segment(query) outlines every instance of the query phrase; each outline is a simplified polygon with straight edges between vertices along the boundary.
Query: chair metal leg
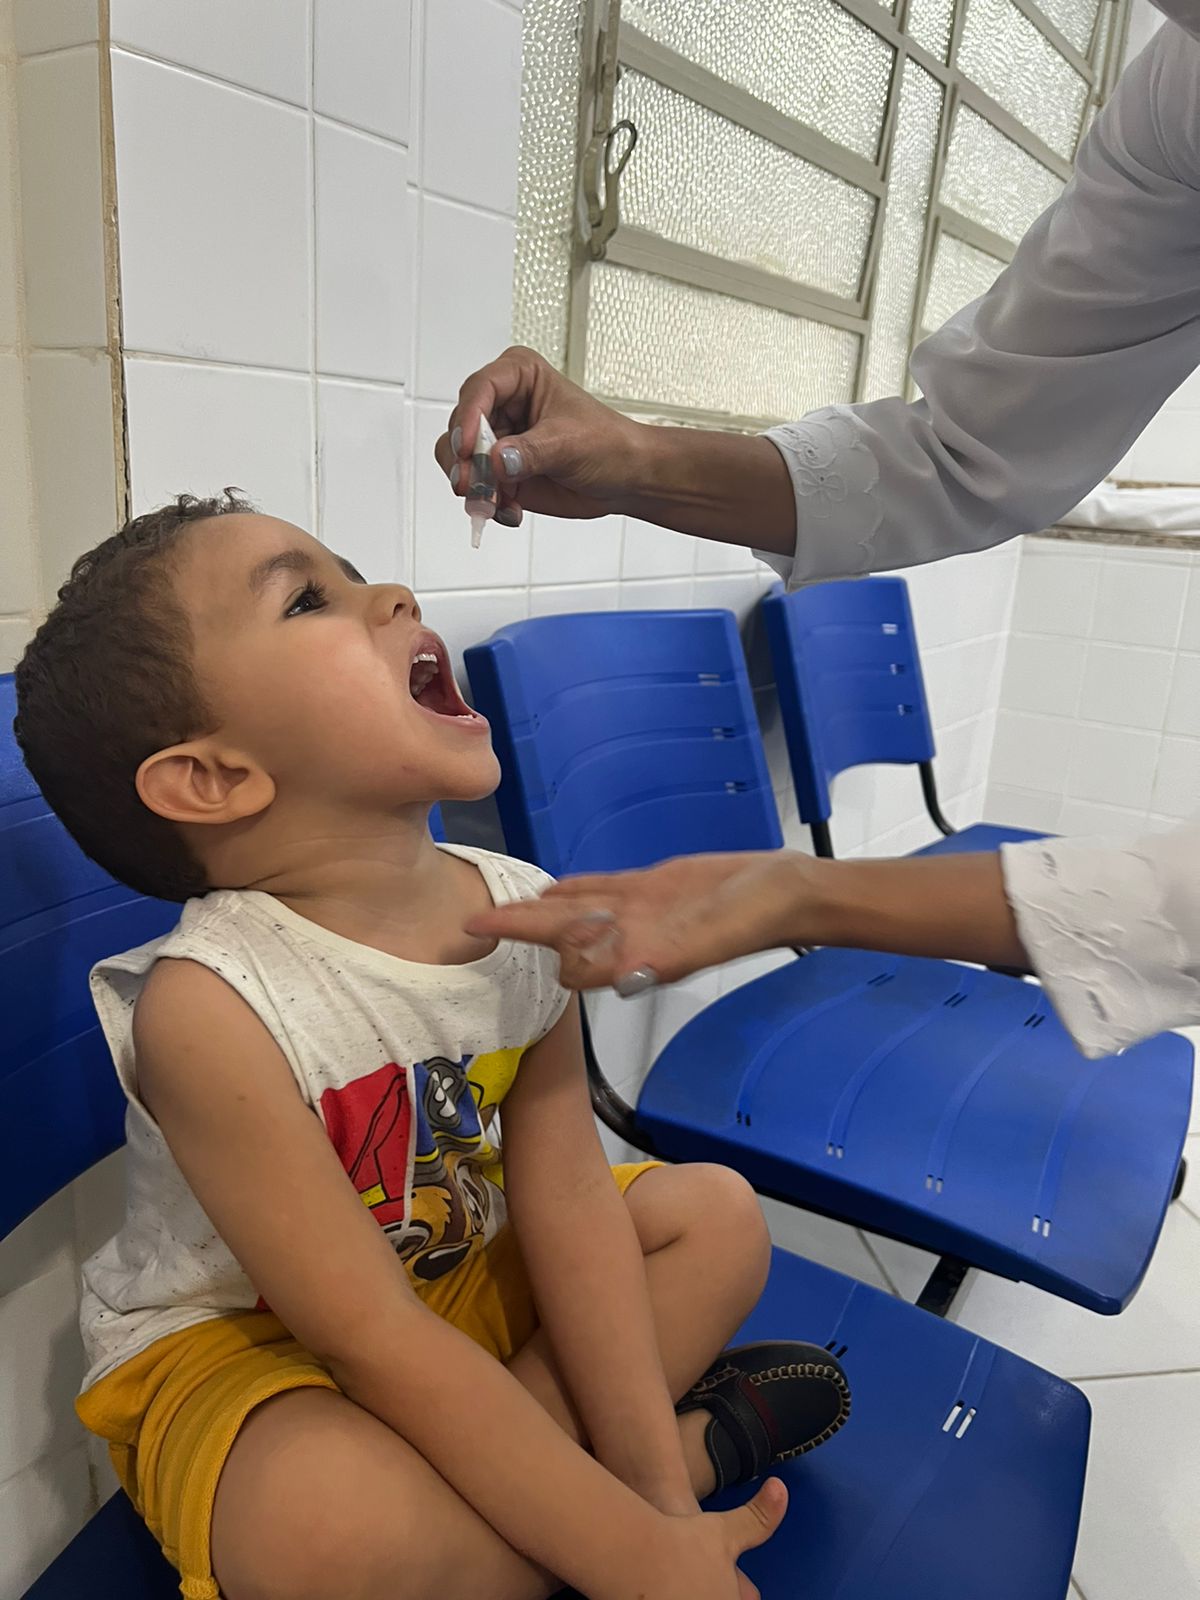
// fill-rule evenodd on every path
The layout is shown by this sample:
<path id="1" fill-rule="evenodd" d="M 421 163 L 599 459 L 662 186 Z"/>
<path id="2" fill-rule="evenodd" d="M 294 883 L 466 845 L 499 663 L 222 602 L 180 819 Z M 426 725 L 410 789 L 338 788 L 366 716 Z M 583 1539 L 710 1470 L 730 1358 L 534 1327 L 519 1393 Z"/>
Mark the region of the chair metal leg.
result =
<path id="1" fill-rule="evenodd" d="M 955 1257 L 946 1256 L 941 1258 L 924 1287 L 916 1302 L 917 1307 L 939 1317 L 947 1317 L 956 1297 L 969 1270 L 969 1264 Z"/>

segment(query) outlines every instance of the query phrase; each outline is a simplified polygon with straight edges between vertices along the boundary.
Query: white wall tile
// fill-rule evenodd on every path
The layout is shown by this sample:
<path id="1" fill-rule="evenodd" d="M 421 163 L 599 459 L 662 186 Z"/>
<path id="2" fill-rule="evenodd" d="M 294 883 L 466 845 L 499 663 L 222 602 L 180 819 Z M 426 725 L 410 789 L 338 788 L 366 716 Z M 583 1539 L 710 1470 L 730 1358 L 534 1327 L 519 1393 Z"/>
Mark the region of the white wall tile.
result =
<path id="1" fill-rule="evenodd" d="M 400 142 L 407 142 L 409 136 L 412 0 L 314 0 L 314 104 L 316 111 Z M 454 99 L 450 83 L 438 87 L 445 98 Z"/>
<path id="2" fill-rule="evenodd" d="M 462 657 L 468 647 L 486 642 L 498 629 L 528 617 L 529 597 L 525 588 L 498 589 L 418 593 L 424 622 L 444 639 L 450 649 L 452 665 L 459 684 L 466 691 L 469 685 Z"/>
<path id="3" fill-rule="evenodd" d="M 132 358 L 125 362 L 133 511 L 141 513 L 185 491 L 210 496 L 229 486 L 240 488 L 266 512 L 310 529 L 313 519 L 313 457 L 310 380 L 304 376 Z"/>
<path id="4" fill-rule="evenodd" d="M 1200 652 L 1200 564 L 1193 564 L 1190 574 L 1188 590 L 1181 625 L 1179 640 L 1179 649 Z"/>
<path id="5" fill-rule="evenodd" d="M 432 191 L 514 216 L 516 208 L 521 68 L 521 18 L 494 0 L 443 0 L 425 11 L 425 95 L 422 155 L 424 184 Z"/>
<path id="6" fill-rule="evenodd" d="M 510 343 L 514 230 L 512 222 L 488 216 L 436 198 L 423 199 L 416 389 L 421 398 L 453 400 L 469 372 L 496 356 Z"/>
<path id="7" fill-rule="evenodd" d="M 34 624 L 32 618 L 25 616 L 0 617 L 0 672 L 13 671 L 34 632 Z"/>
<path id="8" fill-rule="evenodd" d="M 0 528 L 0 611 L 8 613 L 30 610 L 37 606 L 37 586 L 34 560 L 32 487 L 28 454 L 27 404 L 24 365 L 17 354 L 0 354 Z"/>
<path id="9" fill-rule="evenodd" d="M 1016 631 L 1054 634 L 1072 637 L 1087 637 L 1101 568 L 1101 560 L 1092 547 L 1054 545 L 1052 553 L 1045 553 L 1048 541 L 1029 540 L 1023 547 L 1011 624 Z"/>
<path id="10" fill-rule="evenodd" d="M 619 605 L 622 610 L 675 610 L 689 608 L 692 601 L 693 587 L 692 578 L 688 577 L 642 580 L 622 580 L 619 590 Z"/>
<path id="11" fill-rule="evenodd" d="M 52 596 L 65 580 L 75 559 L 116 529 L 119 513 L 111 363 L 106 355 L 56 351 L 34 353 L 30 359 L 30 410 L 32 449 L 38 513 L 38 546 L 43 594 Z"/>
<path id="12" fill-rule="evenodd" d="M 998 714 L 990 775 L 991 781 L 1007 787 L 1059 794 L 1065 792 L 1070 763 L 1072 724 L 1064 719 L 1037 716 L 1002 709 Z"/>
<path id="13" fill-rule="evenodd" d="M 1188 739 L 1169 736 L 1163 739 L 1159 754 L 1151 807 L 1155 813 L 1185 819 L 1200 812 L 1200 739 Z"/>
<path id="14" fill-rule="evenodd" d="M 14 0 L 12 11 L 16 48 L 20 55 L 25 56 L 97 41 L 99 37 L 99 0 Z"/>
<path id="15" fill-rule="evenodd" d="M 74 1263 L 72 1210 L 69 1189 L 54 1195 L 0 1242 L 0 1301 L 12 1291 L 23 1287 L 54 1270 L 71 1269 Z"/>
<path id="16" fill-rule="evenodd" d="M 1167 732 L 1200 736 L 1200 655 L 1187 654 L 1176 658 L 1166 725 Z"/>
<path id="17" fill-rule="evenodd" d="M 695 571 L 699 574 L 742 573 L 759 573 L 765 569 L 747 546 L 728 544 L 708 539 L 696 539 Z"/>
<path id="18" fill-rule="evenodd" d="M 9 180 L 0 185 L 0 346 L 9 347 L 18 344 L 20 323 L 18 304 L 17 186 Z M 12 63 L 0 60 L 0 174 L 12 173 L 15 153 L 10 131 L 9 107 L 16 98 L 17 69 Z"/>
<path id="19" fill-rule="evenodd" d="M 935 729 L 947 726 L 994 708 L 997 700 L 1003 663 L 1003 642 L 999 635 L 966 641 L 925 655 L 922 661 L 928 704 Z"/>
<path id="20" fill-rule="evenodd" d="M 604 517 L 593 519 L 571 519 L 527 513 L 525 518 L 532 523 L 532 556 L 531 577 L 533 584 L 615 580 L 619 575 L 623 520 L 619 517 Z"/>
<path id="21" fill-rule="evenodd" d="M 17 1600 L 86 1523 L 92 1506 L 87 1446 L 81 1443 L 53 1459 L 44 1459 L 0 1486 L 0 1592 L 9 1600 Z"/>
<path id="22" fill-rule="evenodd" d="M 67 1254 L 46 1273 L 0 1297 L 0 1349 L 5 1353 L 0 1368 L 0 1483 L 31 1465 L 40 1457 L 61 1450 L 81 1440 L 84 1431 L 73 1413 L 73 1400 L 83 1376 L 83 1352 L 78 1330 L 77 1268 L 72 1255 Z"/>
<path id="23" fill-rule="evenodd" d="M 346 376 L 400 382 L 406 381 L 412 318 L 410 212 L 406 188 L 407 152 L 367 135 L 318 120 L 315 132 L 316 194 L 316 306 L 318 371 Z"/>
<path id="24" fill-rule="evenodd" d="M 693 588 L 693 604 L 698 608 L 728 609 L 735 613 L 743 630 L 743 645 L 747 643 L 745 632 L 752 614 L 756 612 L 762 596 L 762 588 L 755 574 L 738 575 L 737 574 L 696 576 Z M 751 680 L 757 688 L 763 680 L 754 671 L 758 652 L 751 647 L 747 652 L 751 671 Z M 631 537 L 627 521 L 625 548 L 628 552 Z M 640 524 L 642 530 L 652 525 Z M 624 576 L 634 576 L 627 572 Z"/>
<path id="25" fill-rule="evenodd" d="M 668 529 L 631 517 L 626 517 L 621 572 L 623 578 L 673 577 L 693 573 L 697 541 L 689 535 Z"/>
<path id="26" fill-rule="evenodd" d="M 1104 562 L 1100 576 L 1092 632 L 1094 638 L 1113 642 L 1173 649 L 1177 641 L 1181 611 L 1188 580 L 1188 562 L 1171 560 L 1171 552 L 1158 551 L 1139 561 L 1109 559 Z"/>
<path id="27" fill-rule="evenodd" d="M 1073 717 L 1077 712 L 1087 648 L 1082 640 L 1015 633 L 1008 640 L 1001 697 L 1001 702 L 1007 709 Z"/>
<path id="28" fill-rule="evenodd" d="M 1158 735 L 1139 731 L 1083 725 L 1076 728 L 1073 743 L 1073 757 L 1067 791 L 1072 798 L 1136 810 L 1145 810 L 1150 802 L 1160 740 Z"/>
<path id="29" fill-rule="evenodd" d="M 98 47 L 89 46 L 24 60 L 18 71 L 20 114 L 19 131 L 27 334 L 32 344 L 57 347 L 104 346 L 106 339 L 106 303 L 100 150 L 100 63 Z"/>
<path id="30" fill-rule="evenodd" d="M 297 110 L 114 49 L 112 59 L 124 338 L 126 349 L 308 371 L 310 355 L 309 275 L 311 204 L 307 118 Z"/>
<path id="31" fill-rule="evenodd" d="M 591 583 L 578 585 L 551 586 L 545 585 L 530 590 L 530 616 L 538 616 L 555 614 L 586 613 L 617 610 L 619 603 L 619 584 Z"/>
<path id="32" fill-rule="evenodd" d="M 989 787 L 983 814 L 989 823 L 1049 832 L 1058 832 L 1062 804 L 1061 797 L 1040 792 L 1016 789 L 993 783 Z"/>
<path id="33" fill-rule="evenodd" d="M 400 390 L 322 379 L 318 385 L 318 526 L 321 538 L 332 548 L 352 561 L 370 582 L 395 581 L 410 583 L 412 567 L 408 422 L 408 410 Z"/>
<path id="34" fill-rule="evenodd" d="M 1057 832 L 1071 836 L 1097 835 L 1109 838 L 1133 837 L 1146 832 L 1148 828 L 1145 812 L 1067 797 L 1062 803 Z"/>
<path id="35" fill-rule="evenodd" d="M 455 496 L 433 455 L 434 444 L 445 428 L 445 407 L 419 405 L 413 411 L 415 502 L 415 586 L 418 592 L 429 590 L 522 586 L 528 582 L 530 531 L 524 524 L 515 530 L 490 521 L 485 527 L 479 550 L 470 548 L 470 524 L 461 498 Z"/>
<path id="36" fill-rule="evenodd" d="M 1093 643 L 1089 646 L 1079 710 L 1081 717 L 1087 720 L 1156 731 L 1162 728 L 1171 681 L 1174 658 L 1171 652 L 1137 649 L 1130 647 Z"/>
<path id="37" fill-rule="evenodd" d="M 276 98 L 307 106 L 309 82 L 308 48 L 309 44 L 308 6 L 304 0 L 205 0 L 201 6 L 190 0 L 109 0 L 111 37 L 116 44 L 217 77 Z"/>

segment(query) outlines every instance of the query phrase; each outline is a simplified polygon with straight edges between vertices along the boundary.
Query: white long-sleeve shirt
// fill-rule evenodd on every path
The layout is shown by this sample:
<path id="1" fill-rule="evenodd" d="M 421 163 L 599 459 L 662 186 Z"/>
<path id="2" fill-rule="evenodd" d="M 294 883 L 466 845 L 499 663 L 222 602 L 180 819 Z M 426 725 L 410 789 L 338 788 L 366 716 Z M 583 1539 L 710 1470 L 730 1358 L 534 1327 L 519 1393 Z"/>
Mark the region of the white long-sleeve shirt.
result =
<path id="1" fill-rule="evenodd" d="M 1058 201 L 1035 222 L 995 285 L 916 349 L 911 370 L 924 398 L 908 405 L 899 397 L 821 411 L 769 432 L 792 472 L 798 513 L 795 559 L 767 558 L 790 583 L 909 566 L 984 547 L 1049 526 L 1106 475 L 1172 392 L 1200 363 L 1200 0 L 1156 0 L 1169 19 L 1127 70 L 1081 147 L 1072 179 Z M 1200 822 L 1131 842 L 1053 841 L 1004 848 L 1005 880 L 1023 941 L 1064 1022 L 1086 1055 L 1106 1054 L 1169 1027 L 1200 1023 L 1200 826 Z"/>

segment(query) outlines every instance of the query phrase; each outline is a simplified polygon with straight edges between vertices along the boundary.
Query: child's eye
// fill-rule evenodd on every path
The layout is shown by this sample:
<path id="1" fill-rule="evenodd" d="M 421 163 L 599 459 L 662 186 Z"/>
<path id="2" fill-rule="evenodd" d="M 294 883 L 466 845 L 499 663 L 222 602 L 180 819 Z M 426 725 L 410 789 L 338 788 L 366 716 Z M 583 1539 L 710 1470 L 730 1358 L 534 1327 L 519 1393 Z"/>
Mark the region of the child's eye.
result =
<path id="1" fill-rule="evenodd" d="M 322 609 L 327 602 L 326 590 L 317 582 L 310 582 L 291 603 L 285 613 L 285 618 Z"/>

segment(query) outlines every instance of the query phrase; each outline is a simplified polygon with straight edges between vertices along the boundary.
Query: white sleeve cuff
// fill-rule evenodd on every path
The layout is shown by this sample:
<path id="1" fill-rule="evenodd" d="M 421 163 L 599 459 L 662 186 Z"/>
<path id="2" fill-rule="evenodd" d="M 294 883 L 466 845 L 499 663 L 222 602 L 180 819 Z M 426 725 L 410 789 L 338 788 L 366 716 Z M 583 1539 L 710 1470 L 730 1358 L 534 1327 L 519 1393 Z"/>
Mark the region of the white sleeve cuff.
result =
<path id="1" fill-rule="evenodd" d="M 1022 942 L 1062 1022 L 1086 1057 L 1095 1058 L 1113 1053 L 1170 1028 L 1200 1022 L 1200 953 L 1189 948 L 1185 932 L 1172 915 L 1173 864 L 1163 859 L 1162 846 L 1184 838 L 1181 833 L 1125 842 L 1049 840 L 1002 847 L 1004 881 Z"/>

